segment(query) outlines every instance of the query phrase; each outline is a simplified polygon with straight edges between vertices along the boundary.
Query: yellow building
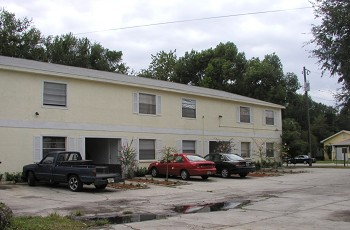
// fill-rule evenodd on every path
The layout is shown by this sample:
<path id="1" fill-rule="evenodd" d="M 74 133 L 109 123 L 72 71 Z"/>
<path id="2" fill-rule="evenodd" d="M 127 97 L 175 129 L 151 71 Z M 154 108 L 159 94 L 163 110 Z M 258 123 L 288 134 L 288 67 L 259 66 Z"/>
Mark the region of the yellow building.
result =
<path id="1" fill-rule="evenodd" d="M 177 148 L 179 152 L 192 152 L 203 156 L 213 151 L 216 141 L 231 141 L 233 152 L 254 160 L 259 160 L 261 155 L 278 158 L 280 150 L 282 129 L 281 112 L 282 106 L 234 94 L 216 90 L 126 75 L 34 61 L 0 56 L 0 162 L 0 172 L 8 172 L 21 171 L 23 165 L 39 161 L 45 153 L 54 150 L 75 150 L 81 152 L 84 158 L 100 163 L 118 163 L 118 155 L 122 145 L 132 142 L 137 154 L 137 160 L 144 166 L 161 157 L 160 151 L 164 146 Z"/>
<path id="2" fill-rule="evenodd" d="M 344 156 L 345 156 L 345 160 L 348 160 L 350 151 L 350 131 L 343 130 L 339 132 L 321 141 L 321 142 L 324 146 L 324 151 L 325 149 L 324 155 L 325 159 L 330 160 L 344 160 Z"/>

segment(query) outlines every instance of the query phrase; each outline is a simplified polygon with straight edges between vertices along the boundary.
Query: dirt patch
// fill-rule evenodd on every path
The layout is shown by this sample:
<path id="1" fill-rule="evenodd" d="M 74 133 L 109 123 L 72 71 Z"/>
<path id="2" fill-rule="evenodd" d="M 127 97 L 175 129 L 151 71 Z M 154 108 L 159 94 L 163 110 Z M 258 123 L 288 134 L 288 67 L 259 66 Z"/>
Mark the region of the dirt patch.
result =
<path id="1" fill-rule="evenodd" d="M 163 186 L 176 186 L 180 185 L 189 184 L 188 183 L 180 181 L 155 179 L 151 178 L 141 177 L 136 177 L 138 178 L 127 179 L 125 183 L 117 183 L 109 184 L 108 187 L 112 187 L 112 188 L 125 190 L 134 189 L 144 189 L 149 188 L 148 184 Z"/>
<path id="2" fill-rule="evenodd" d="M 307 171 L 294 170 L 276 169 L 264 169 L 255 172 L 249 173 L 248 176 L 255 177 L 264 177 L 277 176 L 281 176 L 287 174 L 293 174 L 304 173 Z"/>

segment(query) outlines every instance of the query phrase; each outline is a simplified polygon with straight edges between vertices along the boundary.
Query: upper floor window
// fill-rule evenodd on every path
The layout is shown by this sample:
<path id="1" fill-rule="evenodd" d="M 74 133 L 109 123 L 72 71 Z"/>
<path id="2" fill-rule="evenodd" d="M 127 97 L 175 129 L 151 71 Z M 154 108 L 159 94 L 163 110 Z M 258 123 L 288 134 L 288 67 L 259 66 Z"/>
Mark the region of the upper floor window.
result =
<path id="1" fill-rule="evenodd" d="M 46 82 L 44 82 L 43 97 L 43 105 L 53 106 L 57 106 L 66 107 L 67 105 L 67 85 L 62 83 Z"/>
<path id="2" fill-rule="evenodd" d="M 161 97 L 156 95 L 141 93 L 134 93 L 133 96 L 133 102 L 134 104 L 133 109 L 134 113 L 145 114 L 152 114 L 156 115 L 160 114 L 161 110 Z"/>
<path id="3" fill-rule="evenodd" d="M 265 124 L 268 125 L 274 125 L 275 123 L 274 115 L 274 111 L 270 110 L 265 110 Z"/>
<path id="4" fill-rule="evenodd" d="M 239 121 L 245 123 L 251 123 L 251 109 L 248 107 L 246 107 L 240 106 L 239 113 L 239 119 L 240 117 Z"/>
<path id="5" fill-rule="evenodd" d="M 196 101 L 191 99 L 184 99 L 186 98 L 182 99 L 182 117 L 192 118 L 196 118 Z"/>
<path id="6" fill-rule="evenodd" d="M 139 160 L 154 160 L 155 158 L 155 140 L 151 139 L 140 139 L 139 142 Z"/>

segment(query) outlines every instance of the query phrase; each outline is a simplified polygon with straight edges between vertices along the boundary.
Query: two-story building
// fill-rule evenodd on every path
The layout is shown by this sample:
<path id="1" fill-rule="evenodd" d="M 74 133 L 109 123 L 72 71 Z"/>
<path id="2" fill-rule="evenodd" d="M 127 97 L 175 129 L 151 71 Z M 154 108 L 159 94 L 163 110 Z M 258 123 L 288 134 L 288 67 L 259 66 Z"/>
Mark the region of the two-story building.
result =
<path id="1" fill-rule="evenodd" d="M 114 73 L 0 56 L 0 162 L 0 172 L 11 172 L 20 171 L 23 165 L 39 161 L 45 153 L 54 150 L 73 150 L 80 151 L 84 158 L 100 163 L 114 163 L 118 161 L 118 156 L 122 145 L 132 142 L 137 154 L 137 160 L 144 165 L 161 157 L 160 151 L 164 146 L 177 148 L 179 152 L 189 152 L 205 156 L 212 151 L 217 141 L 230 141 L 234 152 L 258 161 L 262 155 L 269 157 L 278 157 L 282 131 L 281 112 L 282 106 L 222 91 Z"/>

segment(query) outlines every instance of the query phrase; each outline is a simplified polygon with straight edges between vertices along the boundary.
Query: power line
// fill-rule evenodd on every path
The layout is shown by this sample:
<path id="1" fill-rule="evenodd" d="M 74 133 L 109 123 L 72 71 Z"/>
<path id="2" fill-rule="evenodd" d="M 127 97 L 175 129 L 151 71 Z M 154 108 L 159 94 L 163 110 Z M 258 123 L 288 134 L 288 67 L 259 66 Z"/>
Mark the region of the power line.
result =
<path id="1" fill-rule="evenodd" d="M 311 7 L 301 7 L 299 8 L 284 9 L 276 10 L 263 11 L 253 12 L 243 13 L 227 15 L 219 16 L 206 17 L 202 18 L 190 19 L 181 20 L 164 22 L 154 23 L 148 24 L 138 25 L 123 27 L 116 28 L 103 30 L 99 30 L 86 32 L 76 33 L 73 35 L 79 35 L 95 33 L 112 31 L 117 30 L 122 30 L 138 28 L 155 26 L 171 24 L 182 23 L 198 21 L 208 20 L 224 18 L 235 17 L 243 16 L 252 15 L 264 14 L 281 12 L 297 10 L 301 10 L 313 8 Z"/>

